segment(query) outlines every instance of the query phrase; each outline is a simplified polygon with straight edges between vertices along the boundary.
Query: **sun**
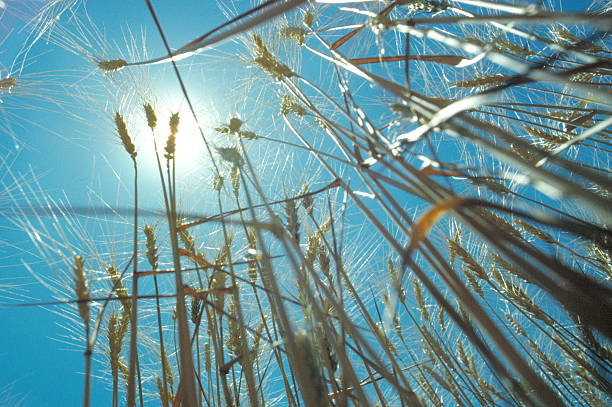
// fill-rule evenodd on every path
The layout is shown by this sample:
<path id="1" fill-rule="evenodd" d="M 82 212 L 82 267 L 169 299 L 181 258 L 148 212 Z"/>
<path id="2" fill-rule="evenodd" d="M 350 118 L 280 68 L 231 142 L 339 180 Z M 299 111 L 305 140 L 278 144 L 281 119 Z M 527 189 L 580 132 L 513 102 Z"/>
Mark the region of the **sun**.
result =
<path id="1" fill-rule="evenodd" d="M 200 119 L 199 125 L 188 106 L 182 106 L 178 109 L 166 108 L 155 112 L 157 117 L 157 123 L 154 133 L 155 144 L 151 139 L 151 132 L 146 123 L 143 123 L 139 149 L 139 158 L 146 157 L 144 164 L 152 169 L 157 169 L 157 161 L 155 157 L 155 148 L 164 167 L 166 148 L 170 134 L 170 117 L 174 114 L 178 115 L 178 130 L 175 136 L 175 165 L 177 171 L 193 171 L 206 168 L 210 159 L 203 136 L 208 139 L 214 136 L 206 117 Z"/>
<path id="2" fill-rule="evenodd" d="M 206 147 L 202 135 L 206 136 L 206 128 L 202 127 L 202 131 L 192 113 L 188 107 L 184 106 L 177 111 L 179 119 L 178 132 L 176 136 L 176 149 L 175 158 L 178 165 L 192 167 L 197 164 L 205 157 L 206 151 Z M 166 137 L 169 135 L 169 128 Z"/>

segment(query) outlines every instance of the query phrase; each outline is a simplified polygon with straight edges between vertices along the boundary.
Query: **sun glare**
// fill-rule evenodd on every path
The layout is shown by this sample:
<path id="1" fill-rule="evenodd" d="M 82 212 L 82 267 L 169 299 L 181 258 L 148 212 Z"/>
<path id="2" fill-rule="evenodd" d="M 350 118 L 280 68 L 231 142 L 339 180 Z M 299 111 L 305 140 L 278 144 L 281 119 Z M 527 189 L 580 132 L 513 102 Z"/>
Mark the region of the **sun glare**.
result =
<path id="1" fill-rule="evenodd" d="M 156 112 L 157 120 L 157 124 L 154 135 L 158 153 L 161 160 L 164 161 L 170 130 L 169 120 L 174 113 L 178 113 L 179 121 L 175 142 L 175 149 L 176 167 L 180 170 L 193 170 L 197 168 L 201 168 L 206 161 L 207 154 L 204 141 L 197 123 L 188 107 L 184 106 L 177 110 L 165 109 Z M 154 146 L 146 136 L 141 138 L 141 144 L 139 150 L 139 155 L 141 160 L 145 161 L 150 165 L 156 166 Z M 206 121 L 201 123 L 202 129 L 206 137 L 210 135 L 208 129 L 209 126 Z M 143 130 L 141 134 L 151 133 L 147 125 L 143 120 L 142 126 Z"/>
<path id="2" fill-rule="evenodd" d="M 178 110 L 180 120 L 179 125 L 179 131 L 176 138 L 176 150 L 177 164 L 180 163 L 183 165 L 196 165 L 203 159 L 205 152 L 205 147 L 199 127 L 190 110 L 185 106 Z M 206 129 L 204 127 L 202 130 L 206 133 Z"/>

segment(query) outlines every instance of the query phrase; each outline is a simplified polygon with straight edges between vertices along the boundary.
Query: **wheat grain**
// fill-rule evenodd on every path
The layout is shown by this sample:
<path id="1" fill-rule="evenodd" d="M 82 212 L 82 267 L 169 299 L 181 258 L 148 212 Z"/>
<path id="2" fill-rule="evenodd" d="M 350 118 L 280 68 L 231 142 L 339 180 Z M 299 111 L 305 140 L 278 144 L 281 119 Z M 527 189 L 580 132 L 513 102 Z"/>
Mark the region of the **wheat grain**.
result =
<path id="1" fill-rule="evenodd" d="M 145 114 L 147 122 L 147 125 L 152 129 L 150 130 L 154 131 L 157 123 L 157 118 L 153 107 L 149 104 L 148 103 L 144 105 Z"/>
<path id="2" fill-rule="evenodd" d="M 216 150 L 220 157 L 225 161 L 238 167 L 240 167 L 244 164 L 244 160 L 238 148 L 236 147 L 216 147 Z"/>
<path id="3" fill-rule="evenodd" d="M 283 64 L 279 63 L 275 56 L 268 50 L 263 41 L 258 35 L 254 35 L 251 37 L 256 48 L 256 57 L 253 62 L 260 67 L 274 78 L 278 80 L 295 76 L 289 67 Z"/>
<path id="4" fill-rule="evenodd" d="M 102 70 L 106 72 L 112 72 L 117 71 L 123 68 L 127 65 L 126 61 L 122 59 L 114 59 L 116 60 L 100 61 L 97 63 L 98 67 Z"/>
<path id="5" fill-rule="evenodd" d="M 89 313 L 89 305 L 90 295 L 87 286 L 84 273 L 84 259 L 79 256 L 74 256 L 74 265 L 73 270 L 74 276 L 75 292 L 79 301 L 78 303 L 79 313 L 85 325 L 88 326 L 90 318 Z"/>
<path id="6" fill-rule="evenodd" d="M 453 86 L 460 88 L 480 87 L 482 88 L 494 86 L 502 84 L 509 80 L 511 76 L 504 74 L 497 74 L 492 76 L 485 76 L 472 79 L 455 82 Z"/>
<path id="7" fill-rule="evenodd" d="M 280 109 L 280 113 L 285 116 L 290 114 L 294 114 L 299 117 L 303 117 L 306 113 L 306 108 L 301 105 L 290 95 L 285 94 L 283 97 Z"/>
<path id="8" fill-rule="evenodd" d="M 601 53 L 606 51 L 603 48 L 588 41 L 580 38 L 573 34 L 569 31 L 565 29 L 558 29 L 557 34 L 556 41 L 562 44 L 564 42 L 568 43 L 572 45 L 580 45 L 581 49 L 587 52 L 596 53 Z"/>
<path id="9" fill-rule="evenodd" d="M 123 146 L 126 151 L 131 157 L 134 161 L 136 159 L 137 153 L 130 137 L 124 120 L 122 115 L 118 112 L 116 112 L 115 119 L 116 128 Z"/>
<path id="10" fill-rule="evenodd" d="M 297 213 L 297 208 L 294 200 L 286 200 L 285 206 L 286 222 L 286 226 L 289 233 L 298 246 L 300 241 L 300 236 L 299 232 L 300 224 Z"/>
<path id="11" fill-rule="evenodd" d="M 2 79 L 0 79 L 0 89 L 9 90 L 15 86 L 17 85 L 17 78 L 15 77 L 6 77 Z"/>
<path id="12" fill-rule="evenodd" d="M 431 323 L 430 316 L 423 298 L 422 292 L 419 284 L 415 279 L 413 282 L 413 290 L 415 294 L 415 299 L 416 301 L 422 316 L 427 322 Z"/>
<path id="13" fill-rule="evenodd" d="M 178 127 L 180 119 L 178 113 L 173 113 L 170 117 L 169 122 L 169 126 L 170 132 L 167 139 L 165 149 L 164 147 L 165 152 L 164 157 L 168 160 L 174 159 L 174 155 L 176 150 L 176 135 L 178 132 Z"/>
<path id="14" fill-rule="evenodd" d="M 535 227 L 519 219 L 520 220 L 515 220 L 515 224 L 516 224 L 522 229 L 533 236 L 547 243 L 552 244 L 556 244 L 557 242 L 551 235 L 538 228 Z"/>
<path id="15" fill-rule="evenodd" d="M 147 250 L 146 255 L 149 263 L 153 270 L 156 270 L 158 267 L 158 261 L 159 257 L 157 249 L 157 245 L 155 235 L 152 227 L 145 224 L 144 231 L 146 238 L 146 246 Z"/>
<path id="16" fill-rule="evenodd" d="M 527 56 L 536 56 L 537 53 L 519 45 L 516 43 L 508 41 L 502 38 L 497 38 L 496 42 L 500 47 L 510 52 L 518 55 Z"/>
<path id="17" fill-rule="evenodd" d="M 290 26 L 282 28 L 279 32 L 280 36 L 283 37 L 288 38 L 294 41 L 296 45 L 300 46 L 304 45 L 305 41 L 306 29 L 299 27 Z"/>

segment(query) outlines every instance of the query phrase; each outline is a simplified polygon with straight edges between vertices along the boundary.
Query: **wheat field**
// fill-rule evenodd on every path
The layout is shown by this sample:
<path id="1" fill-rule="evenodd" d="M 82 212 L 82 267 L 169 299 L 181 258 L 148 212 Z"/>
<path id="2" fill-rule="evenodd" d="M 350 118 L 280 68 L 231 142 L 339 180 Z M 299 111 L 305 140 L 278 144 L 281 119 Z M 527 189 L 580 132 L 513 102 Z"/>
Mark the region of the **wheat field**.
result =
<path id="1" fill-rule="evenodd" d="M 612 401 L 612 97 L 611 2 L 461 0 L 309 1 L 302 0 L 89 2 L 78 0 L 0 0 L 0 249 L 0 317 L 5 326 L 2 343 L 0 405 L 169 406 L 608 406 Z"/>

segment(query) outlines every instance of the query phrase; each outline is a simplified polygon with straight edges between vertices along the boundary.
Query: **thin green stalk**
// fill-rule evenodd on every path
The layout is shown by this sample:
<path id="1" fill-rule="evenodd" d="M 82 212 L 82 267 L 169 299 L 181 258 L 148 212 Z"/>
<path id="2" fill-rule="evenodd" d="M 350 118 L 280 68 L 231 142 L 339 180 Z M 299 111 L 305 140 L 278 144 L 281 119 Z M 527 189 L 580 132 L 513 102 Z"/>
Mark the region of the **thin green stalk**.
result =
<path id="1" fill-rule="evenodd" d="M 84 353 L 85 357 L 85 379 L 84 396 L 83 407 L 89 407 L 90 403 L 91 374 L 91 357 L 93 352 L 91 343 L 90 342 L 90 332 L 89 321 L 85 322 L 86 342 L 86 349 Z"/>
<path id="2" fill-rule="evenodd" d="M 133 252 L 134 256 L 132 282 L 133 283 L 132 292 L 132 298 L 130 324 L 130 346 L 129 355 L 130 353 L 128 384 L 127 403 L 129 407 L 133 407 L 136 403 L 135 398 L 135 386 L 137 351 L 137 320 L 138 316 L 137 312 L 138 294 L 138 209 L 138 176 L 136 158 L 132 157 L 134 169 L 134 219 L 133 242 Z M 141 405 L 142 403 L 142 394 L 141 396 Z"/>

